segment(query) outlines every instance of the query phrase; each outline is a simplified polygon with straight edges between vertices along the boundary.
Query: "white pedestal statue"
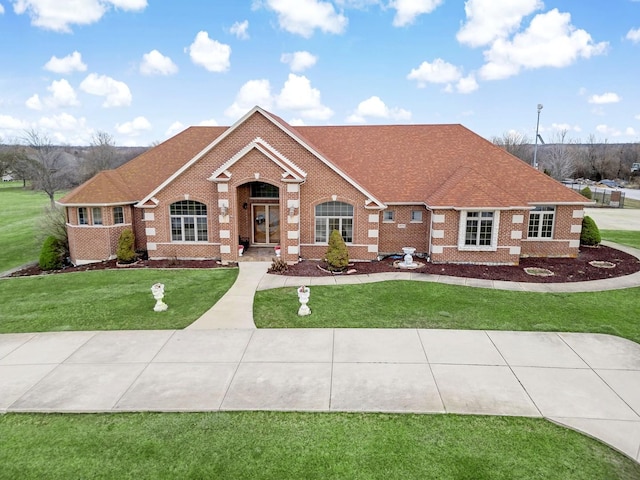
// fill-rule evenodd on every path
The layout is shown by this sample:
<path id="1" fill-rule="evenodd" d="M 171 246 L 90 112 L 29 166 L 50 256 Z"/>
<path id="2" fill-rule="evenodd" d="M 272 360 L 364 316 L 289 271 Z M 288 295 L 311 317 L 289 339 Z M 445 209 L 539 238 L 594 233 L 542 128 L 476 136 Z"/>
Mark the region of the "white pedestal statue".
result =
<path id="1" fill-rule="evenodd" d="M 159 312 L 168 310 L 168 305 L 163 302 L 164 292 L 164 284 L 160 283 L 155 283 L 151 288 L 152 293 L 156 303 L 154 307 L 154 311 Z"/>
<path id="2" fill-rule="evenodd" d="M 407 268 L 414 267 L 417 265 L 413 262 L 413 258 L 412 256 L 415 252 L 416 248 L 412 247 L 404 247 L 402 248 L 404 255 L 404 261 L 400 266 L 403 268 Z"/>
<path id="3" fill-rule="evenodd" d="M 301 305 L 298 311 L 298 316 L 306 316 L 311 314 L 311 311 L 307 304 L 309 300 L 310 294 L 310 289 L 305 286 L 300 286 L 297 291 L 299 300 Z"/>

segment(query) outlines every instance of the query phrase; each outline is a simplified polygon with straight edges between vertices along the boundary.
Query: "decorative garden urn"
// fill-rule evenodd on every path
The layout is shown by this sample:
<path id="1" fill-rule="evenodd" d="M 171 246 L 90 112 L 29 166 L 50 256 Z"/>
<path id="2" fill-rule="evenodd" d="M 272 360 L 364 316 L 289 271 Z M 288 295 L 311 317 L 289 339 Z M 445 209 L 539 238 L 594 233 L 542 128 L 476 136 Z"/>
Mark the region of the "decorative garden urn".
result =
<path id="1" fill-rule="evenodd" d="M 297 291 L 299 301 L 301 305 L 298 311 L 298 316 L 306 316 L 311 314 L 311 311 L 307 304 L 309 300 L 310 294 L 310 289 L 305 286 L 300 286 Z"/>

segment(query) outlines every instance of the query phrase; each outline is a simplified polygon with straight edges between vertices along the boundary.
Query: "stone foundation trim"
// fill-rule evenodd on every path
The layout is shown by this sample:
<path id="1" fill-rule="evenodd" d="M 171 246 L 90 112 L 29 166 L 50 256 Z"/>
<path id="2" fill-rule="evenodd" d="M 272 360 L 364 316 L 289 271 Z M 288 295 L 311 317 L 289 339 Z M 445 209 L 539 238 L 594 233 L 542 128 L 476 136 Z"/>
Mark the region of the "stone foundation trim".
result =
<path id="1" fill-rule="evenodd" d="M 524 221 L 524 215 L 518 214 L 514 214 L 512 217 L 512 223 L 515 224 L 522 224 Z"/>
<path id="2" fill-rule="evenodd" d="M 155 220 L 155 216 L 154 212 L 144 212 L 143 219 L 143 221 L 153 221 Z"/>
<path id="3" fill-rule="evenodd" d="M 578 210 L 573 210 L 573 215 L 572 213 L 573 218 L 584 218 L 584 210 L 582 209 Z"/>
<path id="4" fill-rule="evenodd" d="M 511 239 L 522 239 L 522 231 L 518 230 L 512 230 L 511 233 Z"/>
<path id="5" fill-rule="evenodd" d="M 231 252 L 231 247 L 228 245 L 220 245 L 220 253 L 223 254 L 230 254 Z"/>
<path id="6" fill-rule="evenodd" d="M 510 247 L 509 249 L 509 253 L 512 255 L 520 255 L 521 251 L 521 247 L 517 246 L 518 247 Z"/>
<path id="7" fill-rule="evenodd" d="M 299 253 L 299 247 L 297 246 L 288 246 L 287 249 L 287 253 L 291 255 L 298 255 Z"/>
<path id="8" fill-rule="evenodd" d="M 145 234 L 148 236 L 155 236 L 156 234 L 156 229 L 153 227 L 148 227 L 150 228 L 145 228 Z"/>
<path id="9" fill-rule="evenodd" d="M 147 250 L 149 251 L 153 251 L 157 250 L 157 244 L 153 242 L 147 242 Z"/>
<path id="10" fill-rule="evenodd" d="M 367 251 L 370 253 L 378 253 L 378 246 L 376 245 L 368 245 L 367 247 Z"/>
<path id="11" fill-rule="evenodd" d="M 219 233 L 220 238 L 230 239 L 230 230 L 220 230 Z"/>
<path id="12" fill-rule="evenodd" d="M 368 237 L 371 238 L 378 238 L 379 234 L 379 230 L 375 229 L 372 229 L 368 230 Z"/>
<path id="13" fill-rule="evenodd" d="M 294 240 L 299 238 L 299 232 L 296 230 L 291 230 L 287 232 L 287 238 L 290 239 L 294 239 Z"/>
<path id="14" fill-rule="evenodd" d="M 369 223 L 379 223 L 379 215 L 375 214 L 369 214 L 368 217 L 369 217 L 368 219 Z"/>
<path id="15" fill-rule="evenodd" d="M 443 214 L 433 214 L 432 217 L 432 221 L 434 224 L 439 223 L 445 223 L 445 215 Z"/>
<path id="16" fill-rule="evenodd" d="M 571 225 L 571 233 L 577 233 L 577 234 L 581 233 L 582 229 L 582 225 L 581 224 L 579 225 Z"/>
<path id="17" fill-rule="evenodd" d="M 433 230 L 432 233 L 432 238 L 444 238 L 445 234 L 445 231 L 443 230 Z"/>
<path id="18" fill-rule="evenodd" d="M 434 254 L 442 254 L 444 250 L 444 248 L 443 246 L 439 246 L 433 245 L 431 249 L 431 252 Z"/>

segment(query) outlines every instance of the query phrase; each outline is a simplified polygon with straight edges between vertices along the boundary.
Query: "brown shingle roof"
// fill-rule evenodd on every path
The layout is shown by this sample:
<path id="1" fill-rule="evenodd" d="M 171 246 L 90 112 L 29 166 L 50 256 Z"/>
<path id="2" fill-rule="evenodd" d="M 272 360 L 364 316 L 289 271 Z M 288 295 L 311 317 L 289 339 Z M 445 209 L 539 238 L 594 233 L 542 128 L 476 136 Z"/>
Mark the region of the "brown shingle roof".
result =
<path id="1" fill-rule="evenodd" d="M 278 125 L 292 132 L 370 193 L 384 202 L 424 203 L 433 207 L 453 206 L 463 208 L 475 208 L 492 207 L 503 208 L 541 203 L 585 203 L 584 198 L 474 133 L 460 125 L 404 125 L 292 127 L 279 117 L 257 109 Z M 59 202 L 65 204 L 126 203 L 142 200 L 226 131 L 230 127 L 191 127 L 113 171 L 100 174 L 71 192 Z"/>
<path id="2" fill-rule="evenodd" d="M 87 182 L 73 190 L 59 201 L 64 204 L 130 203 L 141 200 L 166 180 L 179 169 L 229 128 L 227 127 L 189 127 L 184 131 L 126 163 L 112 172 L 111 178 L 118 178 L 121 183 L 121 187 L 116 186 L 114 182 L 107 181 L 102 174 L 97 175 Z"/>

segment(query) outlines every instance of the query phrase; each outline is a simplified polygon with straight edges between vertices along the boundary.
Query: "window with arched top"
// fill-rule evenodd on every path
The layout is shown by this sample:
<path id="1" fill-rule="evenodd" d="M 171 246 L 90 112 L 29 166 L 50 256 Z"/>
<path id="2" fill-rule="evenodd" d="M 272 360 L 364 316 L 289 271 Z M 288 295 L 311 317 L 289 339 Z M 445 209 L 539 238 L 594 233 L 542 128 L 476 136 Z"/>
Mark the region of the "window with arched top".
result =
<path id="1" fill-rule="evenodd" d="M 331 231 L 338 230 L 347 244 L 353 242 L 353 206 L 348 203 L 333 201 L 320 204 L 315 207 L 315 243 L 327 243 Z"/>
<path id="2" fill-rule="evenodd" d="M 184 200 L 170 204 L 171 240 L 175 242 L 203 242 L 208 240 L 207 219 L 207 208 L 205 204 L 199 202 L 188 200 Z"/>

